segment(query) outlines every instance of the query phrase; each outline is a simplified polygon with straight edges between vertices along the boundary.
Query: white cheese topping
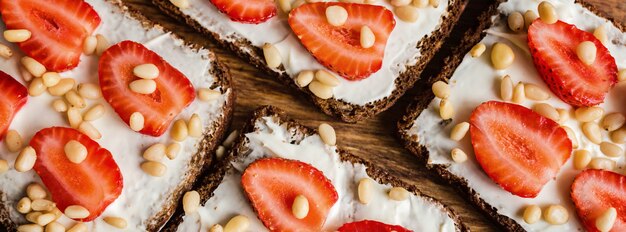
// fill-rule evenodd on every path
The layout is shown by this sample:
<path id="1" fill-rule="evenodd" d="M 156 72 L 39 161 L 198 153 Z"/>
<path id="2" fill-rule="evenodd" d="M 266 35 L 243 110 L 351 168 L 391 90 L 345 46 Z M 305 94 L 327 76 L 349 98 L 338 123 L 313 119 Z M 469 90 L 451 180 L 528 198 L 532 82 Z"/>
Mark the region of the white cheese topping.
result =
<path id="1" fill-rule="evenodd" d="M 580 172 L 573 168 L 572 159 L 566 162 L 555 180 L 547 183 L 537 197 L 533 199 L 522 198 L 511 194 L 501 188 L 486 175 L 475 159 L 469 135 L 459 142 L 454 141 L 449 138 L 450 131 L 454 125 L 468 120 L 473 109 L 482 103 L 491 100 L 501 101 L 499 94 L 499 79 L 506 74 L 510 75 L 515 84 L 520 81 L 537 85 L 550 93 L 551 98 L 545 102 L 555 107 L 569 110 L 572 114 L 571 119 L 564 124 L 573 129 L 581 145 L 580 149 L 591 150 L 594 157 L 607 157 L 602 154 L 598 145 L 592 143 L 582 133 L 581 124 L 573 118 L 573 109 L 552 93 L 537 72 L 529 52 L 525 33 L 513 34 L 506 25 L 506 19 L 495 17 L 495 25 L 487 30 L 488 34 L 481 42 L 489 48 L 496 42 L 507 43 L 515 52 L 515 62 L 503 72 L 493 69 L 489 58 L 490 48 L 480 58 L 472 58 L 468 53 L 450 79 L 451 94 L 449 99 L 453 104 L 457 113 L 450 124 L 442 128 L 438 110 L 439 100 L 435 99 L 430 104 L 415 121 L 413 127 L 407 132 L 411 135 L 417 135 L 419 143 L 427 147 L 430 155 L 430 163 L 448 165 L 448 171 L 467 180 L 468 184 L 488 203 L 496 208 L 499 213 L 515 220 L 526 229 L 530 231 L 574 231 L 582 228 L 569 195 L 572 179 Z M 590 11 L 571 0 L 555 1 L 551 1 L 556 8 L 561 20 L 575 25 L 580 29 L 591 32 L 600 25 L 606 25 L 609 42 L 606 46 L 616 60 L 618 68 L 626 68 L 626 33 L 622 32 L 607 20 L 595 15 Z M 525 223 L 521 216 L 524 206 L 535 204 L 544 207 L 549 204 L 561 204 L 566 207 L 570 215 L 568 223 L 558 226 L 550 225 L 543 221 L 530 225 Z M 623 113 L 625 85 L 621 83 L 610 91 L 601 107 L 606 113 L 618 112 Z M 514 11 L 524 12 L 529 9 L 537 12 L 537 6 L 540 1 L 510 0 L 498 6 L 500 13 L 507 15 Z M 450 157 L 450 150 L 459 147 L 470 156 L 466 163 L 455 164 Z M 617 172 L 623 172 L 626 162 L 623 154 L 620 158 L 613 158 L 618 164 Z M 530 108 L 535 102 L 526 100 L 522 105 Z M 603 131 L 603 141 L 610 141 L 607 133 Z"/>
<path id="2" fill-rule="evenodd" d="M 215 191 L 213 196 L 196 213 L 184 216 L 184 221 L 178 226 L 178 231 L 206 231 L 213 225 L 218 223 L 224 226 L 232 216 L 239 214 L 244 215 L 250 219 L 249 231 L 267 231 L 253 210 L 241 187 L 241 176 L 246 167 L 257 159 L 265 157 L 278 157 L 297 160 L 308 163 L 323 172 L 326 177 L 331 181 L 338 194 L 338 201 L 330 210 L 323 231 L 335 231 L 344 223 L 368 219 L 401 226 L 414 231 L 456 231 L 454 222 L 447 213 L 441 207 L 426 199 L 412 195 L 405 201 L 393 201 L 388 198 L 387 193 L 392 186 L 375 183 L 371 202 L 367 206 L 358 202 L 357 189 L 359 179 L 368 178 L 365 165 L 341 161 L 336 147 L 325 145 L 317 134 L 305 137 L 300 140 L 301 134 L 295 135 L 294 131 L 281 124 L 271 117 L 266 117 L 256 122 L 257 131 L 246 134 L 250 153 L 241 160 L 232 163 L 233 167 L 226 175 L 223 181 Z"/>
<path id="3" fill-rule="evenodd" d="M 181 152 L 175 160 L 162 160 L 168 169 L 164 176 L 157 178 L 149 176 L 140 169 L 140 165 L 144 160 L 141 155 L 144 149 L 155 143 L 172 143 L 168 132 L 158 138 L 142 135 L 131 130 L 119 117 L 103 98 L 96 101 L 87 101 L 90 106 L 99 103 L 105 106 L 106 114 L 92 124 L 102 133 L 102 139 L 96 141 L 103 147 L 111 152 L 121 171 L 124 179 L 124 185 L 122 193 L 103 213 L 99 218 L 88 224 L 90 231 L 112 231 L 117 230 L 103 221 L 103 217 L 114 216 L 126 219 L 129 231 L 144 231 L 146 227 L 145 222 L 152 216 L 162 210 L 166 199 L 172 191 L 186 176 L 189 161 L 198 149 L 199 139 L 189 138 L 181 144 Z M 215 83 L 215 79 L 208 71 L 212 68 L 208 50 L 193 50 L 159 28 L 146 30 L 139 21 L 133 19 L 109 2 L 100 0 L 86 0 L 98 13 L 103 21 L 95 33 L 102 34 L 113 44 L 126 40 L 132 40 L 143 44 L 149 49 L 157 53 L 188 77 L 196 89 L 201 87 L 209 88 Z M 19 131 L 27 144 L 35 133 L 41 129 L 53 126 L 62 126 L 69 127 L 65 114 L 55 112 L 51 106 L 52 101 L 57 98 L 45 93 L 37 97 L 29 97 L 28 102 L 15 117 L 10 128 Z M 3 193 L 2 200 L 9 207 L 11 220 L 20 224 L 27 222 L 13 207 L 18 200 L 25 195 L 26 186 L 31 182 L 42 182 L 34 171 L 19 173 L 13 169 L 0 176 L 0 188 Z M 223 113 L 221 109 L 226 102 L 227 97 L 231 90 L 216 100 L 209 103 L 196 100 L 177 117 L 187 120 L 194 113 L 199 114 L 205 126 L 212 126 Z M 98 56 L 82 56 L 79 66 L 73 70 L 60 74 L 64 77 L 72 77 L 79 83 L 89 83 L 98 84 Z M 10 46 L 15 54 L 11 59 L 0 61 L 0 69 L 25 84 L 18 70 L 19 59 L 25 55 L 14 45 L 0 38 L 0 42 Z M 17 154 L 8 151 L 3 141 L 0 145 L 0 158 L 8 160 L 12 167 Z M 64 224 L 72 225 L 68 218 L 63 218 Z M 0 31 L 4 31 L 5 25 L 0 21 Z"/>

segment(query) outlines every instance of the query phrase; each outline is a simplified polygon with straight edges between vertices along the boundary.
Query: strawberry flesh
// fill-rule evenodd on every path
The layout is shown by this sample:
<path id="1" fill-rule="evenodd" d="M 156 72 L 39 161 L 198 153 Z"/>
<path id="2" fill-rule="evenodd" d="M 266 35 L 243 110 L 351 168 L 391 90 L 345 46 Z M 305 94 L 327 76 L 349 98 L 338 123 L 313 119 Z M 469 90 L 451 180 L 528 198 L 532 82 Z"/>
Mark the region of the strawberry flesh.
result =
<path id="1" fill-rule="evenodd" d="M 123 41 L 107 49 L 102 55 L 99 62 L 99 79 L 103 96 L 125 123 L 129 125 L 130 117 L 134 112 L 140 112 L 144 117 L 144 127 L 140 133 L 152 136 L 160 136 L 165 132 L 175 117 L 195 99 L 195 91 L 190 81 L 179 71 L 164 60 L 157 54 L 147 49 L 141 44 L 130 41 Z M 149 63 L 156 65 L 161 73 L 156 79 L 157 88 L 153 94 L 139 94 L 130 90 L 129 84 L 139 78 L 134 76 L 133 69 L 137 65 Z"/>
<path id="2" fill-rule="evenodd" d="M 412 232 L 412 231 L 396 225 L 390 225 L 382 223 L 377 221 L 367 220 L 362 221 L 347 223 L 342 226 L 337 230 L 340 232 L 395 232 Z"/>
<path id="3" fill-rule="evenodd" d="M 514 104 L 494 101 L 490 101 L 482 104 L 473 111 L 470 118 L 470 126 L 471 140 L 477 161 L 489 177 L 504 189 L 517 196 L 528 198 L 535 198 L 546 183 L 555 178 L 560 168 L 568 159 L 572 151 L 572 145 L 564 129 L 560 127 L 558 123 L 522 106 Z"/>
<path id="4" fill-rule="evenodd" d="M 91 221 L 100 215 L 105 209 L 110 204 L 121 194 L 123 186 L 123 179 L 119 168 L 109 151 L 103 148 L 96 142 L 75 129 L 58 127 L 53 127 L 40 130 L 33 138 L 30 143 L 37 153 L 37 158 L 34 169 L 50 192 L 53 200 L 62 212 L 70 205 L 79 205 L 85 207 L 91 213 L 88 217 L 79 221 Z M 65 144 L 71 140 L 75 140 L 86 146 L 88 153 L 87 158 L 79 164 L 72 163 L 67 157 L 64 151 Z"/>
<path id="5" fill-rule="evenodd" d="M 381 6 L 351 3 L 329 2 L 317 2 L 303 5 L 291 11 L 289 15 L 289 24 L 305 48 L 324 66 L 349 80 L 357 80 L 366 78 L 382 67 L 384 53 L 388 38 L 395 26 L 395 20 L 392 12 Z M 346 9 L 348 13 L 348 19 L 343 26 L 333 26 L 327 22 L 325 10 L 330 6 L 340 6 Z M 363 26 L 368 26 L 373 32 L 375 36 L 375 43 L 373 47 L 363 48 L 360 43 L 360 31 Z"/>
<path id="6" fill-rule="evenodd" d="M 571 197 L 577 210 L 577 214 L 583 223 L 587 231 L 592 232 L 600 231 L 595 226 L 596 219 L 610 207 L 614 207 L 617 211 L 617 218 L 611 230 L 615 232 L 622 231 L 626 231 L 626 176 L 621 175 L 610 171 L 589 169 L 579 174 L 575 179 L 571 187 Z"/>
<path id="7" fill-rule="evenodd" d="M 260 159 L 249 165 L 242 175 L 242 185 L 259 218 L 270 231 L 321 231 L 330 208 L 334 205 L 338 198 L 337 192 L 331 182 L 326 178 L 322 172 L 308 164 L 303 162 L 278 158 L 265 158 Z M 309 211 L 307 216 L 302 219 L 295 218 L 292 213 L 292 204 L 297 195 L 303 195 L 309 200 Z"/>
<path id="8" fill-rule="evenodd" d="M 0 140 L 3 139 L 14 117 L 21 108 L 27 103 L 28 95 L 27 89 L 12 77 L 6 73 L 0 70 L 0 136 Z"/>
<path id="9" fill-rule="evenodd" d="M 244 23 L 258 24 L 266 21 L 276 15 L 277 11 L 276 3 L 272 0 L 210 0 L 217 8 L 221 12 L 227 15 L 231 20 L 239 22 Z"/>
<path id="10" fill-rule="evenodd" d="M 580 30 L 576 26 L 559 21 L 553 24 L 547 24 L 539 20 L 535 20 L 528 29 L 528 43 L 536 69 L 554 94 L 565 102 L 574 106 L 592 106 L 602 103 L 607 93 L 617 83 L 617 68 L 615 60 L 607 49 L 593 34 Z M 577 46 L 583 41 L 590 41 L 594 43 L 597 49 L 596 61 L 591 65 L 586 65 L 577 57 L 576 50 Z"/>

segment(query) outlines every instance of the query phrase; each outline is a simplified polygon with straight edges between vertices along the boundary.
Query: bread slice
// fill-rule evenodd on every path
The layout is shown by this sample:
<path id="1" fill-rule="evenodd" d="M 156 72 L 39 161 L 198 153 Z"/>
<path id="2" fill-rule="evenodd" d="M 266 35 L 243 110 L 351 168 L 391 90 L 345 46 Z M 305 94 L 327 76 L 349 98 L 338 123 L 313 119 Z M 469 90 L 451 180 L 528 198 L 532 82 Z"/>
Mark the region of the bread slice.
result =
<path id="1" fill-rule="evenodd" d="M 383 78 L 393 78 L 393 83 L 378 85 L 379 89 L 372 89 L 375 84 L 371 79 L 363 81 L 359 84 L 370 84 L 357 86 L 352 82 L 342 80 L 341 85 L 353 85 L 352 89 L 345 87 L 356 96 L 362 97 L 367 96 L 367 100 L 356 100 L 352 97 L 344 96 L 338 98 L 335 91 L 335 97 L 325 100 L 318 98 L 305 87 L 299 87 L 294 81 L 299 71 L 289 71 L 290 66 L 284 64 L 275 70 L 267 67 L 261 47 L 265 42 L 274 43 L 285 38 L 273 38 L 266 41 L 258 42 L 263 36 L 259 33 L 272 34 L 274 29 L 284 31 L 286 36 L 290 34 L 291 30 L 287 24 L 279 21 L 287 17 L 284 13 L 280 13 L 260 28 L 252 31 L 253 25 L 232 25 L 230 19 L 218 12 L 209 0 L 190 0 L 190 8 L 182 10 L 175 6 L 168 0 L 152 0 L 157 6 L 170 15 L 190 25 L 197 30 L 216 40 L 220 44 L 236 53 L 244 60 L 274 76 L 286 85 L 299 90 L 326 114 L 337 117 L 346 122 L 356 122 L 373 116 L 385 110 L 394 104 L 418 79 L 423 69 L 439 48 L 452 29 L 468 0 L 441 0 L 437 10 L 445 9 L 440 16 L 426 13 L 435 9 L 431 7 L 420 9 L 420 18 L 417 24 L 425 28 L 434 28 L 429 33 L 425 33 L 423 37 L 410 42 L 415 44 L 397 52 L 407 56 L 390 62 L 389 66 L 382 65 L 381 73 L 387 67 L 399 70 Z M 295 55 L 291 59 L 310 60 L 318 69 L 322 67 L 298 43 L 294 43 L 294 53 L 304 52 L 301 58 Z M 251 31 L 248 35 L 237 31 L 239 26 Z M 401 44 L 401 41 L 393 41 L 391 37 L 388 44 Z M 396 18 L 397 30 L 400 25 L 405 23 Z M 390 57 L 389 45 L 385 55 Z M 416 59 L 407 62 L 408 56 Z M 394 33 L 402 33 L 395 30 Z M 378 4 L 388 4 L 379 2 Z"/>
<path id="2" fill-rule="evenodd" d="M 377 220 L 390 224 L 399 224 L 415 231 L 469 231 L 451 209 L 431 197 L 424 195 L 415 187 L 399 180 L 368 162 L 337 147 L 325 145 L 317 134 L 316 130 L 304 126 L 286 117 L 283 111 L 272 106 L 265 106 L 256 110 L 251 119 L 244 127 L 229 154 L 211 166 L 214 174 L 205 177 L 194 189 L 200 193 L 202 205 L 196 213 L 185 215 L 180 206 L 163 231 L 206 231 L 217 222 L 224 226 L 233 215 L 242 214 L 250 219 L 249 231 L 263 231 L 267 230 L 258 219 L 242 190 L 240 182 L 241 173 L 247 165 L 257 159 L 271 156 L 298 160 L 309 163 L 324 172 L 336 188 L 340 199 L 331 210 L 323 231 L 334 231 L 344 223 L 366 219 Z M 357 183 L 362 178 L 370 178 L 376 181 L 375 196 L 367 206 L 357 202 Z M 401 202 L 390 201 L 386 193 L 393 186 L 406 188 L 412 195 L 409 200 Z"/>
<path id="3" fill-rule="evenodd" d="M 104 105 L 106 113 L 101 119 L 92 122 L 100 131 L 103 136 L 97 142 L 112 153 L 122 173 L 124 180 L 124 187 L 122 193 L 103 213 L 100 217 L 88 223 L 89 231 L 114 231 L 115 228 L 105 223 L 102 218 L 109 216 L 122 217 L 128 222 L 128 231 L 158 231 L 172 215 L 177 206 L 182 193 L 186 192 L 192 185 L 198 176 L 206 176 L 205 164 L 210 163 L 218 142 L 222 140 L 226 130 L 230 123 L 235 97 L 228 71 L 216 58 L 213 53 L 197 45 L 191 44 L 186 36 L 164 29 L 159 23 L 150 21 L 135 10 L 128 9 L 121 0 L 87 0 L 102 18 L 102 22 L 96 33 L 103 34 L 112 45 L 126 39 L 142 43 L 149 49 L 157 53 L 188 77 L 196 89 L 202 87 L 220 91 L 215 101 L 203 102 L 197 99 L 178 116 L 186 120 L 194 113 L 198 113 L 204 126 L 204 134 L 199 138 L 190 138 L 180 143 L 182 150 L 175 159 L 161 161 L 169 168 L 163 177 L 151 177 L 141 171 L 140 164 L 144 161 L 142 157 L 143 150 L 157 142 L 168 144 L 172 142 L 168 132 L 158 138 L 146 136 L 132 131 L 119 118 L 112 108 L 102 99 L 87 102 L 90 107 L 98 102 Z M 17 201 L 24 197 L 26 186 L 31 183 L 41 181 L 34 171 L 19 173 L 12 168 L 0 176 L 0 222 L 9 231 L 15 231 L 18 225 L 26 223 L 25 218 L 14 209 Z M 52 126 L 68 126 L 64 114 L 53 111 L 49 103 L 58 98 L 45 94 L 37 97 L 31 97 L 13 121 L 11 127 L 21 133 L 26 142 L 40 129 Z M 79 65 L 75 70 L 61 73 L 62 77 L 74 77 L 78 83 L 98 83 L 97 56 L 83 56 Z M 0 43 L 10 46 L 14 53 L 12 58 L 0 62 L 0 69 L 25 84 L 18 69 L 20 59 L 23 55 L 16 46 L 0 38 Z M 0 143 L 0 158 L 7 160 L 12 167 L 17 154 L 7 151 L 6 144 Z M 58 220 L 68 228 L 75 223 L 63 216 Z M 0 31 L 4 29 L 4 24 L 0 20 Z"/>
<path id="4" fill-rule="evenodd" d="M 486 77 L 489 81 L 509 73 L 512 79 L 518 81 L 528 77 L 536 78 L 529 81 L 549 91 L 541 79 L 537 76 L 529 54 L 509 39 L 521 41 L 525 45 L 525 33 L 521 32 L 517 34 L 504 30 L 508 35 L 496 34 L 506 27 L 506 15 L 511 9 L 511 1 L 523 6 L 523 2 L 513 0 L 503 0 L 490 3 L 477 3 L 469 7 L 485 10 L 476 20 L 477 24 L 468 28 L 462 41 L 453 43 L 456 47 L 446 59 L 440 73 L 422 80 L 417 84 L 420 93 L 406 110 L 405 114 L 398 123 L 399 134 L 406 148 L 415 155 L 441 180 L 455 187 L 463 196 L 504 229 L 508 231 L 572 231 L 581 230 L 579 223 L 568 193 L 563 192 L 558 200 L 542 200 L 556 186 L 553 181 L 547 184 L 538 198 L 533 200 L 520 200 L 501 188 L 485 175 L 473 156 L 473 151 L 469 142 L 469 132 L 461 142 L 455 142 L 449 138 L 450 129 L 459 122 L 469 120 L 469 112 L 464 111 L 467 107 L 472 109 L 482 102 L 470 97 L 453 103 L 457 115 L 464 119 L 443 120 L 438 116 L 440 100 L 435 97 L 431 89 L 432 83 L 442 80 L 455 85 L 461 85 L 458 78 L 463 72 L 476 74 L 471 77 L 476 83 Z M 604 16 L 592 6 L 582 1 L 571 1 L 561 1 L 557 7 L 573 7 L 574 11 L 558 11 L 571 13 L 567 16 L 588 17 L 588 24 L 584 25 L 583 30 L 591 31 L 600 24 L 604 24 L 608 33 L 616 38 L 607 45 L 612 49 L 625 46 L 626 42 L 625 26 L 611 17 Z M 517 66 L 511 67 L 504 72 L 492 73 L 475 73 L 477 65 L 470 62 L 489 61 L 490 46 L 494 41 L 505 42 L 515 51 L 516 59 L 526 61 L 526 70 L 532 70 L 526 75 L 516 75 Z M 565 226 L 552 226 L 542 221 L 529 225 L 522 220 L 523 207 L 508 209 L 513 205 L 517 206 L 535 204 L 543 207 L 552 204 L 564 204 L 568 210 L 570 223 Z M 565 191 L 569 190 L 570 181 L 577 172 L 572 171 L 571 162 L 568 162 L 561 170 L 557 180 L 562 178 L 564 182 L 558 182 L 559 188 Z M 495 97 L 501 88 L 490 85 L 478 90 L 475 85 L 457 94 L 482 94 L 486 93 L 495 95 L 492 100 L 502 101 L 499 97 Z M 468 160 L 460 164 L 453 163 L 449 154 L 454 146 L 463 147 L 468 156 Z M 484 43 L 488 48 L 481 57 L 473 58 L 468 54 L 471 48 L 479 42 Z M 551 93 L 550 103 L 557 107 L 572 108 L 563 103 L 555 103 L 551 101 L 561 101 Z M 500 195 L 500 200 L 485 199 L 486 191 Z M 626 68 L 625 62 L 618 60 L 626 55 L 620 53 L 616 58 L 619 68 Z M 471 174 L 458 174 L 463 167 L 472 170 Z M 580 128 L 572 122 L 571 128 Z M 525 107 L 532 102 L 528 100 L 524 103 Z M 536 1 L 535 7 L 530 9 L 537 13 Z M 478 183 L 482 183 L 481 188 L 475 187 Z M 442 142 L 435 145 L 434 140 Z M 453 89 L 451 96 L 455 94 Z"/>

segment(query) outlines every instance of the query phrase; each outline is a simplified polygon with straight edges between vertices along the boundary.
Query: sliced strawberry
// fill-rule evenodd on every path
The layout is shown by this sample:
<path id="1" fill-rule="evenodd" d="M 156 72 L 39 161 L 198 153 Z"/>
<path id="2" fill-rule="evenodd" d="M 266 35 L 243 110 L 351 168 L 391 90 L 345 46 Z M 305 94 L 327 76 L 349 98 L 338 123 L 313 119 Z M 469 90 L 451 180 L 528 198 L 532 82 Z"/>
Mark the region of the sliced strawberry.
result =
<path id="1" fill-rule="evenodd" d="M 582 221 L 588 232 L 594 232 L 598 231 L 595 225 L 595 220 L 610 207 L 614 207 L 617 211 L 617 219 L 611 231 L 617 232 L 620 231 L 626 231 L 626 176 L 621 175 L 610 171 L 589 169 L 584 171 L 577 176 L 574 181 L 571 188 L 571 197 L 576 207 L 578 216 Z"/>
<path id="2" fill-rule="evenodd" d="M 125 123 L 129 124 L 131 114 L 135 112 L 141 113 L 144 117 L 144 127 L 139 133 L 154 136 L 160 136 L 165 132 L 175 117 L 195 99 L 195 91 L 190 81 L 179 71 L 164 60 L 157 54 L 147 49 L 141 44 L 130 41 L 123 41 L 107 49 L 102 55 L 99 62 L 99 79 L 103 96 Z M 139 79 L 133 75 L 133 68 L 139 64 L 151 63 L 157 66 L 160 72 L 159 76 L 155 79 L 157 86 L 156 92 L 148 95 L 136 93 L 130 90 L 129 85 L 132 81 Z"/>
<path id="3" fill-rule="evenodd" d="M 27 89 L 12 77 L 0 70 L 0 140 L 3 139 L 14 117 L 21 108 L 25 105 L 27 101 L 28 95 Z"/>
<path id="4" fill-rule="evenodd" d="M 31 57 L 43 64 L 50 71 L 55 71 L 59 72 L 71 69 L 77 66 L 83 50 L 82 47 L 84 39 L 92 34 L 99 24 L 101 20 L 96 11 L 88 4 L 82 0 L 0 0 L 0 13 L 6 25 L 7 29 L 26 29 L 32 32 L 31 38 L 18 44 L 21 49 L 26 55 Z"/>
<path id="5" fill-rule="evenodd" d="M 347 223 L 342 226 L 337 230 L 340 232 L 411 232 L 411 230 L 406 229 L 400 226 L 394 225 L 390 225 L 382 223 L 377 221 L 367 220 L 362 221 Z"/>
<path id="6" fill-rule="evenodd" d="M 392 12 L 381 6 L 351 3 L 327 2 L 305 4 L 291 11 L 289 15 L 289 24 L 304 46 L 321 64 L 349 80 L 364 79 L 381 68 L 388 38 L 395 26 L 395 20 Z M 325 14 L 326 8 L 335 5 L 341 6 L 347 10 L 348 18 L 345 24 L 337 27 L 328 23 Z M 363 26 L 368 26 L 373 32 L 375 36 L 375 43 L 373 47 L 363 48 L 360 43 L 360 31 Z"/>
<path id="7" fill-rule="evenodd" d="M 528 44 L 537 70 L 545 82 L 556 95 L 565 102 L 574 106 L 590 106 L 602 103 L 607 93 L 617 83 L 617 67 L 614 59 L 606 48 L 593 34 L 581 30 L 572 25 L 559 21 L 553 24 L 546 24 L 539 20 L 535 20 L 528 29 Z M 591 65 L 586 65 L 577 57 L 576 50 L 577 46 L 583 41 L 591 41 L 596 45 L 597 51 L 595 62 Z"/>
<path id="8" fill-rule="evenodd" d="M 249 23 L 258 24 L 266 21 L 276 15 L 277 11 L 276 3 L 272 0 L 210 0 L 217 8 L 221 12 L 227 15 L 231 20 L 244 23 Z"/>
<path id="9" fill-rule="evenodd" d="M 533 198 L 538 195 L 544 185 L 556 176 L 560 168 L 569 157 L 572 150 L 572 145 L 565 131 L 554 121 L 538 114 L 531 110 L 519 105 L 493 101 L 481 104 L 473 111 L 470 120 L 470 126 L 471 140 L 477 160 L 489 177 L 503 188 L 511 193 L 522 197 Z"/>
<path id="10" fill-rule="evenodd" d="M 103 148 L 96 142 L 75 129 L 58 127 L 53 127 L 40 130 L 33 138 L 30 143 L 37 153 L 37 158 L 34 169 L 50 192 L 53 200 L 62 212 L 70 205 L 80 205 L 89 210 L 90 216 L 80 221 L 91 221 L 100 215 L 105 209 L 110 204 L 121 194 L 123 186 L 123 179 L 119 168 L 109 151 Z M 88 154 L 85 160 L 79 164 L 71 163 L 64 152 L 65 143 L 75 139 L 87 148 Z"/>
<path id="11" fill-rule="evenodd" d="M 331 182 L 326 178 L 322 172 L 308 164 L 303 162 L 278 158 L 266 158 L 255 161 L 245 170 L 242 176 L 242 185 L 259 218 L 270 231 L 321 231 L 330 208 L 334 205 L 338 198 L 337 192 Z M 309 205 L 308 215 L 302 219 L 295 218 L 292 213 L 292 204 L 297 195 L 303 195 L 308 199 Z"/>

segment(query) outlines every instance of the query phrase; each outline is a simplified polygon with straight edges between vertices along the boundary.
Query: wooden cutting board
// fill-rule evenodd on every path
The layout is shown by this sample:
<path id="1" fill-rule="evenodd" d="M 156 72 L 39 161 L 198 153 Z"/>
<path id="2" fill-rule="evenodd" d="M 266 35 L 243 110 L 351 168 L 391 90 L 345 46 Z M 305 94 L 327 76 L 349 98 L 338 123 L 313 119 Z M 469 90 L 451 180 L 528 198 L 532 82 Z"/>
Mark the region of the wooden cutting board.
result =
<path id="1" fill-rule="evenodd" d="M 403 148 L 396 135 L 396 123 L 416 94 L 417 90 L 410 91 L 395 105 L 385 112 L 371 119 L 354 124 L 343 123 L 321 113 L 306 99 L 299 92 L 287 88 L 272 77 L 260 72 L 237 57 L 232 53 L 220 47 L 205 37 L 197 34 L 190 28 L 166 16 L 152 6 L 148 0 L 125 0 L 132 7 L 139 10 L 151 19 L 159 22 L 168 28 L 187 35 L 196 42 L 211 49 L 229 67 L 233 77 L 237 94 L 236 108 L 232 128 L 240 128 L 249 117 L 251 112 L 262 105 L 273 105 L 284 109 L 289 116 L 310 127 L 315 127 L 323 122 L 329 123 L 335 127 L 338 135 L 338 144 L 352 153 L 362 157 L 384 168 L 390 173 L 399 177 L 405 181 L 416 185 L 425 193 L 438 199 L 453 208 L 474 231 L 496 231 L 496 227 L 454 192 L 452 188 L 437 183 L 435 179 L 424 170 L 409 151 Z M 587 0 L 592 3 L 602 12 L 615 18 L 626 24 L 626 0 Z M 426 73 L 422 77 L 434 75 L 442 64 L 442 59 L 462 36 L 457 29 L 442 50 L 428 66 Z M 476 16 L 470 12 L 478 12 L 489 1 L 479 0 L 473 1 L 467 6 L 468 10 L 459 21 L 462 27 L 474 21 L 468 19 Z"/>

